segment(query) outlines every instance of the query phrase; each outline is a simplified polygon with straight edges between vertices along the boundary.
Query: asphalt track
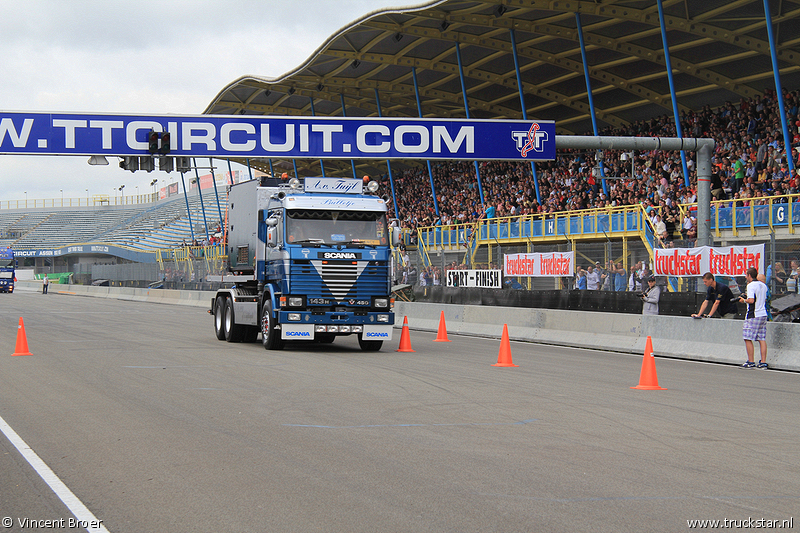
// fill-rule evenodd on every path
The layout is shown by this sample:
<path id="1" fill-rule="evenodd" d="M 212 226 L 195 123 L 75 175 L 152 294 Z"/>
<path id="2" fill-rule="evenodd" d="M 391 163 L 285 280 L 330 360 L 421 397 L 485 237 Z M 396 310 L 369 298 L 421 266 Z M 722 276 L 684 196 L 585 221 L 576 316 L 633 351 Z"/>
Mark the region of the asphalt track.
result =
<path id="1" fill-rule="evenodd" d="M 338 339 L 333 345 L 305 345 L 269 353 L 259 345 L 217 342 L 205 309 L 58 295 L 52 286 L 50 295 L 22 291 L 0 296 L 0 415 L 111 532 L 597 532 L 688 531 L 687 519 L 788 520 L 800 509 L 800 375 L 657 358 L 660 391 L 632 390 L 639 378 L 641 356 L 511 343 L 515 368 L 496 368 L 499 340 L 451 336 L 451 343 L 435 343 L 433 334 L 411 331 L 413 353 L 396 353 L 399 335 L 379 353 L 361 353 L 354 339 Z M 15 519 L 10 531 L 57 531 L 67 528 L 19 528 L 19 518 L 66 520 L 72 515 L 12 445 L 0 433 L 0 516 Z M 23 316 L 31 357 L 12 357 L 19 317 Z"/>

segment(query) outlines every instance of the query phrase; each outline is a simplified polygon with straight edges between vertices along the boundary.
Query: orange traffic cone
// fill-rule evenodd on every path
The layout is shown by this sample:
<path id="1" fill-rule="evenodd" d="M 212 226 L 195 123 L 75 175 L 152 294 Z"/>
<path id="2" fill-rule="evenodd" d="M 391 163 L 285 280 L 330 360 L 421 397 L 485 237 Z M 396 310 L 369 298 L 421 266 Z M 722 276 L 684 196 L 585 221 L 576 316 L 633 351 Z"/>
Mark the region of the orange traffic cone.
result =
<path id="1" fill-rule="evenodd" d="M 34 354 L 29 352 L 24 325 L 22 316 L 21 318 L 20 316 L 16 341 L 15 353 L 12 354 L 12 356 L 29 356 Z"/>
<path id="2" fill-rule="evenodd" d="M 504 367 L 517 367 L 518 365 L 513 364 L 509 338 L 507 324 L 504 325 L 501 341 L 501 344 L 498 356 L 498 362 L 491 366 Z"/>
<path id="3" fill-rule="evenodd" d="M 438 329 L 437 338 L 433 341 L 438 342 L 452 342 L 448 339 L 444 313 L 445 312 L 441 311 L 440 320 Z"/>
<path id="4" fill-rule="evenodd" d="M 416 352 L 412 349 L 410 341 L 410 335 L 408 325 L 407 317 L 404 317 L 404 322 L 403 324 L 400 342 L 397 352 Z"/>
<path id="5" fill-rule="evenodd" d="M 647 390 L 667 390 L 659 386 L 654 358 L 652 354 L 652 344 L 651 337 L 648 335 L 640 376 L 639 385 L 635 387 L 631 387 L 632 389 Z"/>

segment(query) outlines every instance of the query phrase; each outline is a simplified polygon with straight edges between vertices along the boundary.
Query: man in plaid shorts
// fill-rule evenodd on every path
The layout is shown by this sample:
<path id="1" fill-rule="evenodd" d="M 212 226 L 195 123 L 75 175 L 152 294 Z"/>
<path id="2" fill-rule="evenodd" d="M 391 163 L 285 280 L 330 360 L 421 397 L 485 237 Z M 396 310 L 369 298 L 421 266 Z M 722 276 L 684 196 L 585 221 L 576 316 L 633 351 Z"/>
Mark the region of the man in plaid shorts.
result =
<path id="1" fill-rule="evenodd" d="M 765 369 L 769 368 L 766 362 L 767 352 L 766 332 L 767 314 L 766 308 L 767 292 L 767 286 L 762 282 L 757 280 L 757 269 L 750 267 L 746 274 L 747 283 L 747 299 L 740 296 L 739 301 L 748 304 L 743 327 L 743 336 L 747 353 L 748 361 L 742 365 L 742 368 L 756 368 Z M 754 361 L 754 341 L 759 341 L 761 360 L 757 365 Z"/>

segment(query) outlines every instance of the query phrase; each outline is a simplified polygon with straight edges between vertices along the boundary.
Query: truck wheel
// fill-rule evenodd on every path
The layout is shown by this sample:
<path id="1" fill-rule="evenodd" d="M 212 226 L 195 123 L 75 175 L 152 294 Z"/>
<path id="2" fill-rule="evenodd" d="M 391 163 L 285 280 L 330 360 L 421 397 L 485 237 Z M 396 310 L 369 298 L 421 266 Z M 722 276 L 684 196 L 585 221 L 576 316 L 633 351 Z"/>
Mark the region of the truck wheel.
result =
<path id="1" fill-rule="evenodd" d="M 275 329 L 275 320 L 272 315 L 272 305 L 270 301 L 266 301 L 262 307 L 261 324 L 262 342 L 265 349 L 270 350 L 278 350 L 283 348 L 283 340 L 280 338 L 281 332 Z"/>
<path id="2" fill-rule="evenodd" d="M 359 333 L 358 338 L 359 345 L 363 351 L 378 351 L 382 348 L 383 341 L 375 341 L 365 340 L 362 338 L 363 334 Z"/>
<path id="3" fill-rule="evenodd" d="M 217 340 L 225 340 L 226 336 L 224 325 L 224 314 L 225 298 L 219 295 L 215 300 L 213 320 L 214 318 L 214 328 Z"/>
<path id="4" fill-rule="evenodd" d="M 232 298 L 225 298 L 223 326 L 225 333 L 225 339 L 229 342 L 242 342 L 244 335 L 244 330 L 245 326 L 238 324 L 236 324 Z"/>

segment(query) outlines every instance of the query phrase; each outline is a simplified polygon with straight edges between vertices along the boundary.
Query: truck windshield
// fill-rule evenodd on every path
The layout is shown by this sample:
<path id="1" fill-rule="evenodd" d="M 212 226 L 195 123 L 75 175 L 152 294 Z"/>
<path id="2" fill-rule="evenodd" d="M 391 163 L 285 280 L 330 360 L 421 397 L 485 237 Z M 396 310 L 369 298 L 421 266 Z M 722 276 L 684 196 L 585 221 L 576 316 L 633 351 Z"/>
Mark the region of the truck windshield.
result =
<path id="1" fill-rule="evenodd" d="M 374 246 L 388 244 L 388 236 L 386 216 L 386 212 L 354 211 L 348 212 L 332 210 L 287 210 L 286 237 L 288 243 L 332 245 L 349 244 Z"/>
<path id="2" fill-rule="evenodd" d="M 12 266 L 13 260 L 14 259 L 4 258 L 0 258 L 0 268 L 7 268 L 11 266 Z"/>

